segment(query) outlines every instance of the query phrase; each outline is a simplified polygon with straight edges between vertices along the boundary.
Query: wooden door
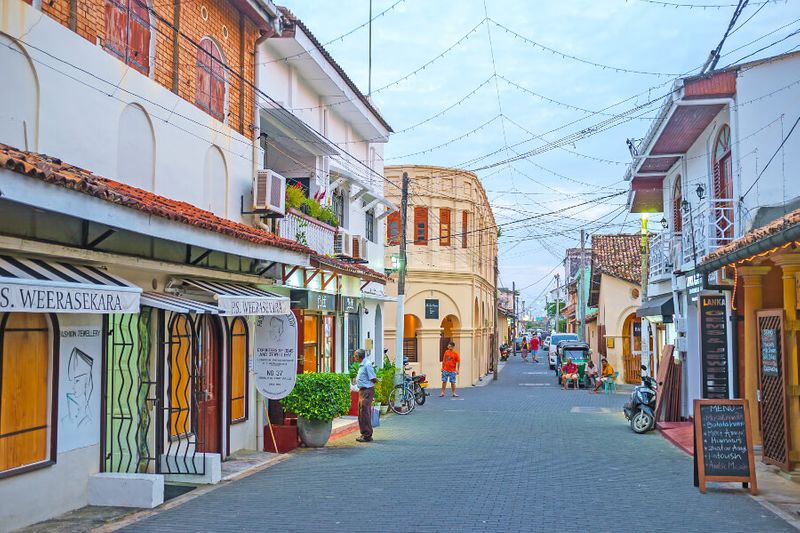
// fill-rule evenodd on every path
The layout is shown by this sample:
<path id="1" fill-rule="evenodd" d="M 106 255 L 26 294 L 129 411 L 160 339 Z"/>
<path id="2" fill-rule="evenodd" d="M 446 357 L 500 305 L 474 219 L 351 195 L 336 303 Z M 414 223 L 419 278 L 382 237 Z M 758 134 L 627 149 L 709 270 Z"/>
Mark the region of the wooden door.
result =
<path id="1" fill-rule="evenodd" d="M 219 328 L 214 319 L 209 317 L 204 317 L 201 324 L 200 333 L 200 342 L 199 365 L 201 387 L 198 391 L 199 396 L 198 401 L 199 432 L 197 446 L 199 452 L 217 453 L 221 451 L 220 439 L 221 415 L 220 409 L 221 405 L 220 397 L 222 392 L 220 386 L 220 341 Z"/>
<path id="2" fill-rule="evenodd" d="M 789 453 L 791 444 L 788 428 L 788 417 L 786 383 L 786 364 L 783 338 L 784 332 L 783 309 L 757 311 L 758 331 L 758 338 L 759 403 L 761 431 L 763 441 L 762 454 L 763 462 L 776 465 L 788 471 L 792 468 Z"/>
<path id="3" fill-rule="evenodd" d="M 631 314 L 626 319 L 623 328 L 623 353 L 624 375 L 625 383 L 632 384 L 639 384 L 641 381 L 641 333 L 637 336 L 634 330 L 638 322 L 635 314 Z"/>

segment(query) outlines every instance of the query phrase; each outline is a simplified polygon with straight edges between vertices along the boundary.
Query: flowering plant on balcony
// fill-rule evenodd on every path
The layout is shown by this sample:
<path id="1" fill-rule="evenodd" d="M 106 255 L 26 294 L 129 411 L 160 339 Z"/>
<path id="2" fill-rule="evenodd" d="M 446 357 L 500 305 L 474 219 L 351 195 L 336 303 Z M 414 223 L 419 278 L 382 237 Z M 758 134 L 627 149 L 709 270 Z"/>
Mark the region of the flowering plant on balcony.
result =
<path id="1" fill-rule="evenodd" d="M 306 196 L 302 186 L 296 184 L 286 188 L 286 206 L 298 210 L 311 217 L 331 226 L 338 227 L 339 221 L 332 209 L 328 206 L 322 206 L 319 201 Z"/>

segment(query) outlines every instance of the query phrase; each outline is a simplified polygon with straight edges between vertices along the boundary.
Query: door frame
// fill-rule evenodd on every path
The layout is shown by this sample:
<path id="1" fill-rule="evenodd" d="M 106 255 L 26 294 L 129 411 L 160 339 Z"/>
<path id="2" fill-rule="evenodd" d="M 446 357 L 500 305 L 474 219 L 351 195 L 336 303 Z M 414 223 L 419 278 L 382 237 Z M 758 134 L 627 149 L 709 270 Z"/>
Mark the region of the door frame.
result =
<path id="1" fill-rule="evenodd" d="M 757 333 L 758 399 L 759 421 L 762 440 L 762 462 L 775 465 L 786 471 L 790 471 L 792 467 L 791 452 L 791 434 L 789 420 L 789 402 L 787 380 L 787 361 L 785 333 L 786 322 L 783 309 L 764 309 L 756 311 Z M 783 414 L 784 442 L 786 458 L 785 463 L 763 455 L 763 443 L 766 434 L 763 430 L 764 418 L 763 414 L 764 398 L 762 380 L 762 357 L 761 328 L 760 319 L 769 317 L 777 318 L 780 331 L 779 339 L 777 339 L 780 359 L 780 366 L 779 366 L 783 397 Z"/>

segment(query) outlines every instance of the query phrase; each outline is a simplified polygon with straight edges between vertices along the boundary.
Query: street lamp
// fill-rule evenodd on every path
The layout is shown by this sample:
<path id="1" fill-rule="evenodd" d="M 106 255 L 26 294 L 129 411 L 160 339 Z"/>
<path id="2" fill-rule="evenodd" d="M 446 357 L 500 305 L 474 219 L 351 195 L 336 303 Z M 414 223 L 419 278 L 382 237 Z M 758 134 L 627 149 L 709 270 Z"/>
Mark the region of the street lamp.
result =
<path id="1" fill-rule="evenodd" d="M 662 229 L 667 230 L 668 228 L 668 222 L 665 217 L 662 217 L 660 223 L 662 227 Z"/>
<path id="2" fill-rule="evenodd" d="M 705 197 L 705 188 L 702 184 L 698 184 L 696 189 L 696 193 L 699 199 L 699 200 L 703 200 Z"/>

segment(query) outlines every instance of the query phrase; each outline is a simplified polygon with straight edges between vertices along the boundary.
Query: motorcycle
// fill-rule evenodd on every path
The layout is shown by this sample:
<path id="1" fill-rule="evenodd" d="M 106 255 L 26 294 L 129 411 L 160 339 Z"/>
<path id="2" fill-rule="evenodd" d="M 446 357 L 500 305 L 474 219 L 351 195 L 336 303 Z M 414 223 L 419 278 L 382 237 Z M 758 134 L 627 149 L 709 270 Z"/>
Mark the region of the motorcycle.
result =
<path id="1" fill-rule="evenodd" d="M 655 426 L 655 410 L 657 385 L 655 379 L 649 376 L 642 374 L 642 384 L 635 387 L 628 402 L 624 405 L 623 409 L 626 419 L 630 421 L 631 429 L 638 434 L 642 434 L 652 430 Z M 646 371 L 648 368 L 643 365 L 641 370 Z"/>
<path id="2" fill-rule="evenodd" d="M 426 374 L 421 374 L 417 375 L 416 372 L 412 372 L 410 376 L 405 372 L 412 370 L 408 364 L 408 360 L 407 356 L 404 360 L 404 368 L 403 377 L 408 383 L 409 387 L 413 392 L 415 399 L 417 405 L 423 405 L 426 400 L 427 394 L 425 389 L 429 386 L 429 382 L 427 380 Z"/>

